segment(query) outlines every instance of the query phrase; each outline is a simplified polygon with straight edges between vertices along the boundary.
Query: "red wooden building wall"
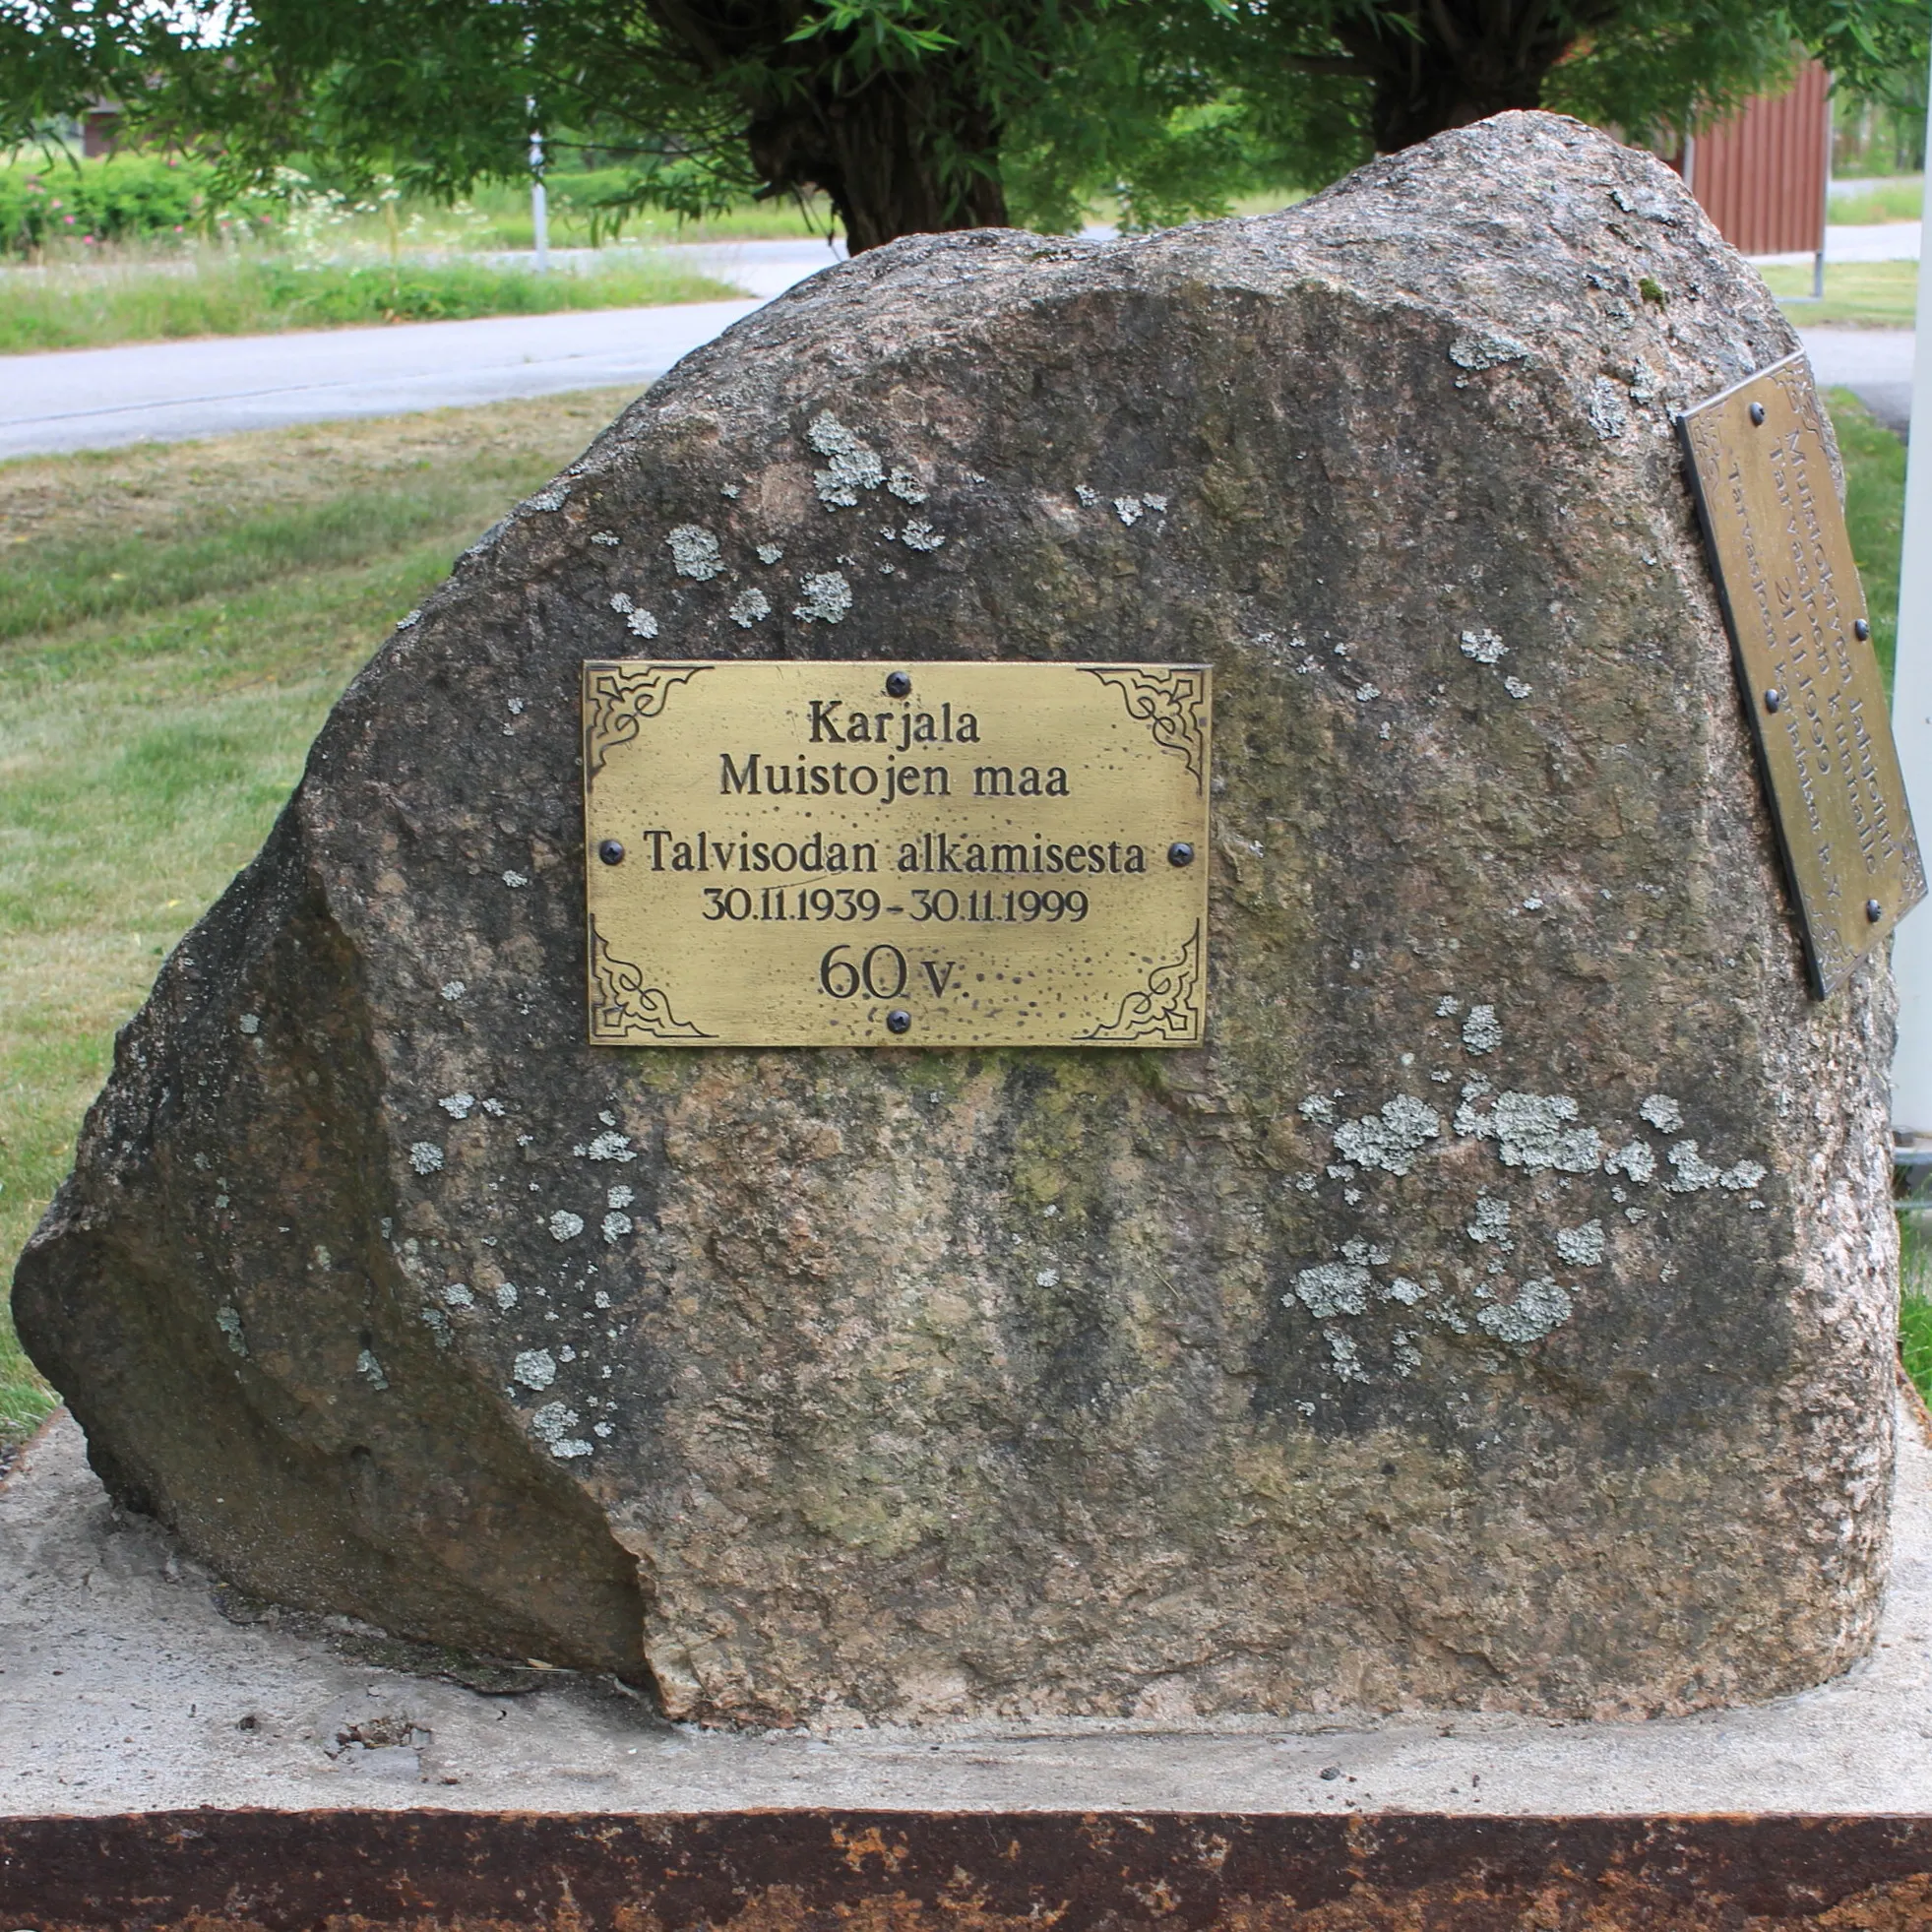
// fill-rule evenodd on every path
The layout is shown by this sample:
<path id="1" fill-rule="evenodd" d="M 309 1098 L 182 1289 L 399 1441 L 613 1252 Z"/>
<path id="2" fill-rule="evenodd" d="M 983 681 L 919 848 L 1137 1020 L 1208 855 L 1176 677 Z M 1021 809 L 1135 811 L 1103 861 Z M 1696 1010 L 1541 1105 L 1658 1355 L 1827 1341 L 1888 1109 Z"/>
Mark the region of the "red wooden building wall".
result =
<path id="1" fill-rule="evenodd" d="M 1734 118 L 1697 135 L 1687 144 L 1683 168 L 1688 185 L 1728 241 L 1744 255 L 1814 252 L 1823 247 L 1831 124 L 1828 74 L 1814 62 L 1802 69 L 1792 90 L 1781 97 L 1754 99 Z"/>

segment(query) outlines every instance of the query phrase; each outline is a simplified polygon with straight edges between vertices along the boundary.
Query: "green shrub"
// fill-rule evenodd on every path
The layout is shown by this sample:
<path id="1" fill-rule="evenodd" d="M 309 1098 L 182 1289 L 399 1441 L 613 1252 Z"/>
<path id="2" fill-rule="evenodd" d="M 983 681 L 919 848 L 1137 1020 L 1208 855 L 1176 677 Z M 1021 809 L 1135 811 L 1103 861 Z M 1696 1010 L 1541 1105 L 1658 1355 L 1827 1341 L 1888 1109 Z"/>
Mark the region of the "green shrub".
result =
<path id="1" fill-rule="evenodd" d="M 63 240 L 86 244 L 147 240 L 202 232 L 225 218 L 209 196 L 207 170 L 194 162 L 148 156 L 119 156 L 94 159 L 63 160 L 34 165 L 17 161 L 0 169 L 0 253 L 25 254 Z"/>

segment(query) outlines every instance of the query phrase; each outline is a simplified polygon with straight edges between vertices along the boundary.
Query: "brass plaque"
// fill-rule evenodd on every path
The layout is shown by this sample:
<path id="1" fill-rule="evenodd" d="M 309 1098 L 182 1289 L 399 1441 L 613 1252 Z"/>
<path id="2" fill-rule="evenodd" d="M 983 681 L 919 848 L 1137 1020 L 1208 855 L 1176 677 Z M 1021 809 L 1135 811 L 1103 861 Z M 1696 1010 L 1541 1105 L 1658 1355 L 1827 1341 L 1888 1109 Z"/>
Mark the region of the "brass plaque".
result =
<path id="1" fill-rule="evenodd" d="M 1820 407 L 1805 356 L 1795 354 L 1678 417 L 1714 574 L 1734 648 L 1734 662 L 1785 862 L 1815 996 L 1828 997 L 1927 891 L 1870 634 L 1867 609 L 1825 446 Z"/>
<path id="2" fill-rule="evenodd" d="M 583 669 L 590 1037 L 593 1044 L 721 1046 L 1184 1046 L 1201 1040 L 1205 1009 L 1211 685 L 1201 665 L 588 660 Z"/>

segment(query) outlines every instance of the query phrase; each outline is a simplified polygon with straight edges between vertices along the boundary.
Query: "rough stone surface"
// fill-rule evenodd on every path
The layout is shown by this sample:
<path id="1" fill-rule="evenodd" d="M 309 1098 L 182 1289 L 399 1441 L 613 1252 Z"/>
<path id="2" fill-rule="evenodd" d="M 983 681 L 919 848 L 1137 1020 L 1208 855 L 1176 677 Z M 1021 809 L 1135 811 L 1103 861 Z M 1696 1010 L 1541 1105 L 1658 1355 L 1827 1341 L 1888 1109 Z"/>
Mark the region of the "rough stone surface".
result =
<path id="1" fill-rule="evenodd" d="M 1885 1558 L 1893 1256 L 1882 1097 L 1892 998 L 1878 966 L 1827 1005 L 1808 999 L 1669 417 L 1795 345 L 1774 303 L 1661 166 L 1565 120 L 1521 114 L 1379 162 L 1291 214 L 1095 247 L 1004 233 L 903 242 L 815 279 L 688 360 L 473 551 L 344 695 L 266 849 L 163 967 L 16 1284 L 21 1333 L 80 1417 L 106 1484 L 250 1590 L 418 1635 L 650 1680 L 672 1714 L 746 1723 L 1099 1714 L 1148 1718 L 1432 1706 L 1631 1716 L 1773 1696 L 1841 1671 L 1869 1644 Z M 1210 1044 L 1185 1053 L 592 1051 L 583 1044 L 577 664 L 621 654 L 1211 659 L 1217 672 Z"/>

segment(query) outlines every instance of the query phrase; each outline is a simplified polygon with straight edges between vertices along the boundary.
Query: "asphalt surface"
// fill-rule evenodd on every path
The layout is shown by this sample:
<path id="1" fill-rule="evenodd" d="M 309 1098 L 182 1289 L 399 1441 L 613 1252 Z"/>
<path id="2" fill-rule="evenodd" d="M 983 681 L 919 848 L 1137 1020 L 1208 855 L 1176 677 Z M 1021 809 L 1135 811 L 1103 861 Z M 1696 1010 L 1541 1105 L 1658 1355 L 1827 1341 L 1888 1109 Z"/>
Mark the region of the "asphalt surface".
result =
<path id="1" fill-rule="evenodd" d="M 1849 387 L 1879 419 L 1903 439 L 1909 428 L 1915 337 L 1912 331 L 1839 328 L 1819 328 L 1800 332 L 1815 377 L 1820 385 Z"/>
<path id="2" fill-rule="evenodd" d="M 644 388 L 688 353 L 794 282 L 840 259 L 821 242 L 738 243 L 664 251 L 747 291 L 747 300 L 215 339 L 0 357 L 0 459 L 124 445 L 145 440 L 172 441 L 321 420 L 383 415 L 626 384 Z"/>
<path id="3" fill-rule="evenodd" d="M 647 387 L 680 358 L 798 280 L 838 258 L 823 242 L 779 241 L 667 250 L 747 290 L 746 300 L 209 340 L 0 357 L 0 458 L 178 440 L 314 421 L 390 414 L 601 387 Z M 1803 332 L 1821 382 L 1848 386 L 1901 435 L 1909 419 L 1912 336 L 1904 331 L 1821 329 Z M 1917 253 L 1919 224 L 1900 223 L 1878 228 L 1835 227 L 1829 231 L 1834 259 L 1883 259 L 1839 253 L 1841 246 Z M 576 266 L 559 251 L 559 273 Z"/>

